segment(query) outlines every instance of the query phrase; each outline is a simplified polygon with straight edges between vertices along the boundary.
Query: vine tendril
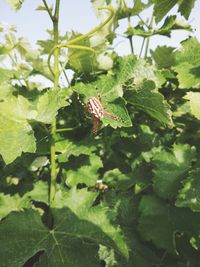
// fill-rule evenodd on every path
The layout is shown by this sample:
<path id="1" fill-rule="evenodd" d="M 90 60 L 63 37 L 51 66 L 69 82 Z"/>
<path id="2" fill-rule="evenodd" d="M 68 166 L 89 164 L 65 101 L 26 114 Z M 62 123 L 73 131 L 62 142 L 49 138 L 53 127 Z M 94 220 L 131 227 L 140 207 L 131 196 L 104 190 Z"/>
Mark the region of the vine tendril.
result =
<path id="1" fill-rule="evenodd" d="M 78 49 L 95 53 L 95 51 L 94 49 L 89 47 L 76 44 L 76 43 L 89 38 L 97 32 L 101 30 L 108 22 L 110 22 L 114 15 L 114 11 L 113 8 L 108 6 L 109 7 L 100 7 L 99 10 L 108 10 L 110 13 L 107 19 L 99 25 L 87 33 L 83 35 L 77 37 L 64 43 L 57 44 L 57 45 L 52 48 L 49 54 L 48 59 L 48 65 L 49 69 L 53 76 L 55 76 L 54 72 L 51 66 L 51 58 L 53 54 L 56 49 L 60 49 L 64 47 L 74 49 Z M 63 69 L 62 67 L 62 69 L 61 72 Z"/>

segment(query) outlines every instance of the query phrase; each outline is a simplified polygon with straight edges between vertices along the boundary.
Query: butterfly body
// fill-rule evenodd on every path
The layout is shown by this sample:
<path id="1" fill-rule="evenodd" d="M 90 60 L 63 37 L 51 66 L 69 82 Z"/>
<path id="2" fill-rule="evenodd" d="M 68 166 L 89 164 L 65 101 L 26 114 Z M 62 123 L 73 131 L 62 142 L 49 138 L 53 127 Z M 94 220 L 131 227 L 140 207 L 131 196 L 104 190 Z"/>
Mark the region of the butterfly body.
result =
<path id="1" fill-rule="evenodd" d="M 86 106 L 86 108 L 92 119 L 93 123 L 93 133 L 96 134 L 99 128 L 99 124 L 101 120 L 105 117 L 109 118 L 116 121 L 121 121 L 121 119 L 119 117 L 109 113 L 110 112 L 105 111 L 102 104 L 100 95 L 97 99 L 97 97 L 91 96 L 88 100 Z"/>
<path id="2" fill-rule="evenodd" d="M 87 109 L 91 116 L 100 119 L 98 120 L 102 120 L 104 116 L 104 112 L 102 104 L 100 100 L 101 99 L 99 99 L 95 97 L 90 97 L 87 103 Z"/>

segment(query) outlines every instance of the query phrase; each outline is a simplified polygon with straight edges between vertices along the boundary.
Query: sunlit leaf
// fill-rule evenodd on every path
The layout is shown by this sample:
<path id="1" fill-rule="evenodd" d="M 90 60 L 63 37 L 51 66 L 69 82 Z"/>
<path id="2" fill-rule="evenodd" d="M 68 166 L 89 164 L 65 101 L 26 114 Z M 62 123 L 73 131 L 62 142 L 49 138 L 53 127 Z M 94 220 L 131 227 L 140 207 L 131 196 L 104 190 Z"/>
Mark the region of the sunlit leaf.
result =
<path id="1" fill-rule="evenodd" d="M 192 211 L 197 212 L 199 212 L 200 210 L 200 178 L 199 180 L 200 174 L 200 169 L 197 169 L 190 172 L 188 177 L 182 182 L 183 186 L 181 190 L 180 190 L 177 198 L 176 205 L 178 207 L 189 207 Z"/>

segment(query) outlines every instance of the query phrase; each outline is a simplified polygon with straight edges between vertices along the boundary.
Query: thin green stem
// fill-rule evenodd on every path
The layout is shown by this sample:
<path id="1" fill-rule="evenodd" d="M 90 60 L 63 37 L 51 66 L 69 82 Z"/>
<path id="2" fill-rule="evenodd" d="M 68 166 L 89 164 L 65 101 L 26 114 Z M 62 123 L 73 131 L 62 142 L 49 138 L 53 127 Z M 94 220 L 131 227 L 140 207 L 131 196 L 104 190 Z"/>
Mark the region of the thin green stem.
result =
<path id="1" fill-rule="evenodd" d="M 137 16 L 141 21 L 147 28 L 148 29 L 149 29 L 149 25 L 145 22 L 139 14 Z"/>
<path id="2" fill-rule="evenodd" d="M 48 65 L 52 75 L 56 75 L 55 74 L 52 70 L 50 62 L 51 62 L 51 57 L 54 53 L 54 51 L 56 51 L 64 47 L 74 49 L 85 50 L 90 52 L 95 53 L 95 50 L 89 47 L 84 46 L 80 45 L 75 45 L 76 43 L 84 40 L 89 38 L 94 34 L 99 31 L 113 18 L 114 14 L 114 10 L 110 7 L 100 7 L 99 10 L 108 10 L 110 13 L 107 19 L 99 25 L 87 33 L 83 35 L 81 35 L 75 38 L 64 43 L 56 44 L 52 49 L 49 54 L 48 61 Z M 54 14 L 54 18 L 55 20 L 55 16 Z"/>
<path id="3" fill-rule="evenodd" d="M 132 54 L 134 54 L 133 41 L 132 36 L 129 36 L 128 38 L 130 43 L 131 51 Z"/>
<path id="4" fill-rule="evenodd" d="M 47 0 L 42 0 L 45 7 L 52 21 L 54 20 L 53 16 L 49 7 L 46 1 Z"/>
<path id="5" fill-rule="evenodd" d="M 140 51 L 139 57 L 141 58 L 144 47 L 146 39 L 147 38 L 143 38 L 142 45 Z"/>
<path id="6" fill-rule="evenodd" d="M 56 131 L 57 133 L 64 132 L 71 131 L 78 128 L 79 126 L 70 128 L 65 128 L 57 129 Z"/>
<path id="7" fill-rule="evenodd" d="M 144 58 L 146 59 L 148 54 L 150 41 L 150 37 L 148 37 L 147 40 L 145 49 L 145 53 Z M 151 31 L 152 29 L 154 17 L 153 14 L 152 15 L 149 26 L 149 30 Z"/>
<path id="8" fill-rule="evenodd" d="M 55 146 L 56 126 L 56 118 L 54 118 L 52 122 L 51 135 L 51 147 L 50 151 L 51 155 L 51 173 L 49 202 L 50 206 L 51 205 L 55 197 L 56 191 L 56 179 L 57 175 L 56 164 L 56 153 Z M 53 18 L 53 26 L 54 42 L 54 46 L 58 46 L 59 37 L 58 24 L 59 18 L 59 14 L 60 0 L 56 0 L 55 12 Z M 53 53 L 54 55 L 54 90 L 58 88 L 59 82 L 59 74 L 60 76 L 59 69 L 59 53 L 58 49 L 55 49 Z"/>

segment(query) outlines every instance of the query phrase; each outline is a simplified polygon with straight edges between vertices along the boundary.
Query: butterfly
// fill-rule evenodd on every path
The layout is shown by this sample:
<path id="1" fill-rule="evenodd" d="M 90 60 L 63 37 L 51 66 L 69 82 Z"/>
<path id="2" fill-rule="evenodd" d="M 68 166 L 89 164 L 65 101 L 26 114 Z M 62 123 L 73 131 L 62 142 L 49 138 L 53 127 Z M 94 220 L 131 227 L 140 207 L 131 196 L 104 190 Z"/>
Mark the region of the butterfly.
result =
<path id="1" fill-rule="evenodd" d="M 101 120 L 105 117 L 109 118 L 116 121 L 121 121 L 121 118 L 106 111 L 103 106 L 102 103 L 100 95 L 99 94 L 98 98 L 93 96 L 89 97 L 88 102 L 87 100 L 86 108 L 92 119 L 93 123 L 93 133 L 96 135 L 99 129 L 99 124 Z"/>

